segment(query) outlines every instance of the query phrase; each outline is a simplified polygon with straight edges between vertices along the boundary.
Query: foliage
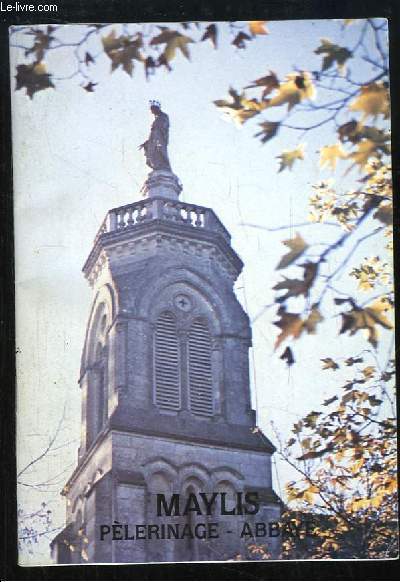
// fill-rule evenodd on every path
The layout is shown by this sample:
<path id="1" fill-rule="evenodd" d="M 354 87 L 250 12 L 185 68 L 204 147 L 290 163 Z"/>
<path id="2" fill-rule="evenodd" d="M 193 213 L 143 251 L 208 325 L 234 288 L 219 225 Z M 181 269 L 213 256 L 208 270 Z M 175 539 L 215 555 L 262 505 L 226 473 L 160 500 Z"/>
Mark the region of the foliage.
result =
<path id="1" fill-rule="evenodd" d="M 110 73 L 120 69 L 130 76 L 136 75 L 141 68 L 147 80 L 159 70 L 171 71 L 179 54 L 187 59 L 191 59 L 190 45 L 209 41 L 216 50 L 220 36 L 220 24 L 213 23 L 184 22 L 171 27 L 152 24 L 124 25 L 90 24 L 82 27 L 82 36 L 73 42 L 63 40 L 61 25 L 51 25 L 44 27 L 14 26 L 11 31 L 11 47 L 22 49 L 26 62 L 18 66 L 16 90 L 25 89 L 31 100 L 38 91 L 48 88 L 58 88 L 64 81 L 77 80 L 83 89 L 91 93 L 98 84 L 96 80 L 96 64 L 105 55 L 110 64 Z M 230 43 L 237 49 L 245 49 L 247 44 L 259 36 L 268 35 L 265 21 L 252 21 L 248 23 L 230 23 Z M 48 73 L 45 62 L 52 52 L 65 50 L 66 60 L 70 60 L 73 72 L 63 77 L 58 75 L 53 71 Z M 23 41 L 14 41 L 16 34 L 23 36 Z M 123 32 L 117 33 L 116 28 L 121 28 Z"/>
<path id="2" fill-rule="evenodd" d="M 277 335 L 274 348 L 284 348 L 280 358 L 289 366 L 296 364 L 295 343 L 310 334 L 318 334 L 327 319 L 337 318 L 339 336 L 355 336 L 364 349 L 339 358 L 326 353 L 320 367 L 339 378 L 345 369 L 350 375 L 330 397 L 294 425 L 291 438 L 285 444 L 277 434 L 280 455 L 295 469 L 300 478 L 287 484 L 287 511 L 283 519 L 296 520 L 305 515 L 312 516 L 313 538 L 309 542 L 292 538 L 284 540 L 283 557 L 348 558 L 388 558 L 397 554 L 396 517 L 397 492 L 396 471 L 396 430 L 394 390 L 394 362 L 390 352 L 382 366 L 381 335 L 393 333 L 392 315 L 394 302 L 390 262 L 393 211 L 390 154 L 388 68 L 385 20 L 369 19 L 361 21 L 345 20 L 341 26 L 354 28 L 352 46 L 343 46 L 327 38 L 321 39 L 314 52 L 321 62 L 317 70 L 294 69 L 281 78 L 269 68 L 243 88 L 228 87 L 228 97 L 215 100 L 215 107 L 238 126 L 257 124 L 255 136 L 264 146 L 286 131 L 290 146 L 278 156 L 278 172 L 295 171 L 307 156 L 306 146 L 301 141 L 308 132 L 324 128 L 330 139 L 319 148 L 320 167 L 333 173 L 343 169 L 346 183 L 351 172 L 357 175 L 352 188 L 340 189 L 331 178 L 313 186 L 309 201 L 309 222 L 299 225 L 294 237 L 283 240 L 286 250 L 276 266 L 282 278 L 274 285 Z M 184 23 L 167 26 L 145 25 L 122 25 L 120 33 L 111 25 L 87 25 L 79 39 L 66 45 L 62 39 L 60 27 L 13 28 L 11 43 L 23 49 L 26 61 L 17 67 L 16 90 L 25 89 L 31 100 L 38 91 L 58 88 L 63 81 L 77 81 L 87 93 L 97 90 L 96 63 L 104 56 L 109 61 L 111 74 L 119 68 L 133 78 L 141 68 L 147 80 L 161 71 L 170 72 L 180 57 L 190 60 L 196 44 L 208 43 L 212 51 L 228 41 L 234 50 L 244 51 L 256 39 L 267 43 L 270 32 L 265 21 L 228 24 L 229 34 L 223 34 L 221 23 Z M 75 70 L 64 79 L 46 68 L 45 59 L 49 52 L 68 49 Z M 358 262 L 354 258 L 371 238 L 380 250 Z M 259 559 L 269 559 L 268 549 L 255 544 L 249 551 Z M 327 242 L 315 243 L 307 226 L 327 233 Z M 16 32 L 22 33 L 27 42 L 12 41 Z"/>
<path id="3" fill-rule="evenodd" d="M 313 557 L 320 558 L 332 557 L 343 558 L 386 558 L 397 556 L 397 526 L 395 509 L 397 501 L 397 480 L 396 463 L 397 459 L 395 405 L 387 387 L 394 375 L 394 360 L 390 359 L 384 370 L 367 362 L 374 359 L 372 350 L 365 350 L 362 354 L 325 366 L 333 374 L 338 367 L 347 367 L 352 374 L 339 391 L 323 402 L 321 410 L 313 411 L 297 422 L 292 429 L 293 435 L 286 444 L 281 445 L 281 454 L 300 473 L 300 479 L 287 484 L 286 490 L 289 507 L 311 514 L 313 545 Z M 284 548 L 289 554 L 293 549 L 293 540 Z"/>

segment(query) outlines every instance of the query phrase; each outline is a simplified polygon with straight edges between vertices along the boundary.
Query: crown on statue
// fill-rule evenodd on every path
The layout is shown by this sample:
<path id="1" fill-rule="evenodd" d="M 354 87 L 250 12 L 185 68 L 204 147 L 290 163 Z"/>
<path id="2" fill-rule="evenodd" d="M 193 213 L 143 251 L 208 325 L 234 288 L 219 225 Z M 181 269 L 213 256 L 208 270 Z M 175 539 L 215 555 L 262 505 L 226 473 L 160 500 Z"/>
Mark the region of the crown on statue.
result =
<path id="1" fill-rule="evenodd" d="M 161 103 L 157 100 L 151 100 L 149 101 L 150 105 L 150 106 L 154 106 L 159 108 L 161 107 Z"/>

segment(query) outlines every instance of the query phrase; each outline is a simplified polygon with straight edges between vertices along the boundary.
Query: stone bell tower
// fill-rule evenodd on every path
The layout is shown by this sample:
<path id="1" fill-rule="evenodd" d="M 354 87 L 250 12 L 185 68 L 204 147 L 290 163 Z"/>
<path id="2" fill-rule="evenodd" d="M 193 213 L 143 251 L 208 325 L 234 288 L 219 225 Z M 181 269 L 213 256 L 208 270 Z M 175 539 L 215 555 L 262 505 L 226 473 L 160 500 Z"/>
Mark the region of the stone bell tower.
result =
<path id="1" fill-rule="evenodd" d="M 62 492 L 67 498 L 67 526 L 52 542 L 53 555 L 58 563 L 94 563 L 221 560 L 248 555 L 247 547 L 255 538 L 239 537 L 244 523 L 278 521 L 280 513 L 279 499 L 272 490 L 271 462 L 274 446 L 255 427 L 255 414 L 251 407 L 249 381 L 249 349 L 252 340 L 249 320 L 233 292 L 233 286 L 244 265 L 230 245 L 230 235 L 211 209 L 179 201 L 181 184 L 167 164 L 154 164 L 144 187 L 145 199 L 109 211 L 96 237 L 83 271 L 94 292 L 94 298 L 88 322 L 79 382 L 82 390 L 81 442 L 77 466 Z M 164 494 L 167 501 L 177 492 L 183 508 L 190 494 L 223 492 L 227 508 L 234 508 L 238 493 L 257 492 L 259 509 L 256 515 L 221 515 L 221 495 L 217 496 L 210 516 L 193 511 L 170 516 L 157 514 L 157 493 Z M 198 524 L 218 523 L 219 538 L 209 539 L 164 537 L 158 524 L 173 524 L 190 531 Z M 257 539 L 257 543 L 266 544 L 273 556 L 279 551 L 279 538 Z M 152 156 L 150 144 L 145 142 L 146 157 Z M 148 524 L 154 525 L 149 538 Z"/>

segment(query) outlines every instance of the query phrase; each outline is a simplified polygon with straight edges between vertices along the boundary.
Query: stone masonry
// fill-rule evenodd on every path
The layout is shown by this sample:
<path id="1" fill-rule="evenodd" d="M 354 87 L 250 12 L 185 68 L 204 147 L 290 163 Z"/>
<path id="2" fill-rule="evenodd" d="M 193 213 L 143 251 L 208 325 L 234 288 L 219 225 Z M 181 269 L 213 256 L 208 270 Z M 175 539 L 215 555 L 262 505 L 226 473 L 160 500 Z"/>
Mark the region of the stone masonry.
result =
<path id="1" fill-rule="evenodd" d="M 151 173 L 143 189 L 147 197 L 138 202 L 110 210 L 97 235 L 83 271 L 95 293 L 82 356 L 80 379 L 82 394 L 81 442 L 77 466 L 63 490 L 67 503 L 66 528 L 51 542 L 53 554 L 57 563 L 110 563 L 215 560 L 250 557 L 248 547 L 255 539 L 240 536 L 244 522 L 270 522 L 280 519 L 280 501 L 272 489 L 271 456 L 275 449 L 265 436 L 255 428 L 255 416 L 250 400 L 248 351 L 251 344 L 251 331 L 248 318 L 233 292 L 233 284 L 244 266 L 230 244 L 230 236 L 212 210 L 179 201 L 181 186 L 175 175 L 164 170 Z M 156 512 L 156 493 L 163 493 L 167 499 L 176 492 L 184 502 L 191 493 L 197 496 L 201 493 L 224 492 L 231 508 L 238 492 L 257 492 L 260 505 L 256 515 L 221 515 L 218 500 L 211 515 L 198 515 L 196 511 L 180 516 L 159 516 Z M 101 526 L 128 525 L 130 534 L 136 525 L 171 523 L 194 529 L 197 523 L 218 523 L 219 539 L 141 539 L 113 539 L 111 533 L 124 531 L 122 527 L 101 538 Z M 267 545 L 273 557 L 279 550 L 279 537 L 256 540 Z"/>

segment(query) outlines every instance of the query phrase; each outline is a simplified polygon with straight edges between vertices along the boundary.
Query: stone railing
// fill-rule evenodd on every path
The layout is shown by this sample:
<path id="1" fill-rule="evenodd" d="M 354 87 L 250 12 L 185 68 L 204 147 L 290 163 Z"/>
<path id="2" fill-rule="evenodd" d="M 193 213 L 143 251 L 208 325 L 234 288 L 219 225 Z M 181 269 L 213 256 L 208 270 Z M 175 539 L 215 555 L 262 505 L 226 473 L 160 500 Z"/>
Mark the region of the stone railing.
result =
<path id="1" fill-rule="evenodd" d="M 153 197 L 117 208 L 111 209 L 107 214 L 95 238 L 95 244 L 101 236 L 105 234 L 114 233 L 128 230 L 144 223 L 155 220 L 160 220 L 168 222 L 173 222 L 177 224 L 188 225 L 192 227 L 216 232 L 222 235 L 229 244 L 231 238 L 229 233 L 211 209 L 204 207 L 160 197 Z"/>

